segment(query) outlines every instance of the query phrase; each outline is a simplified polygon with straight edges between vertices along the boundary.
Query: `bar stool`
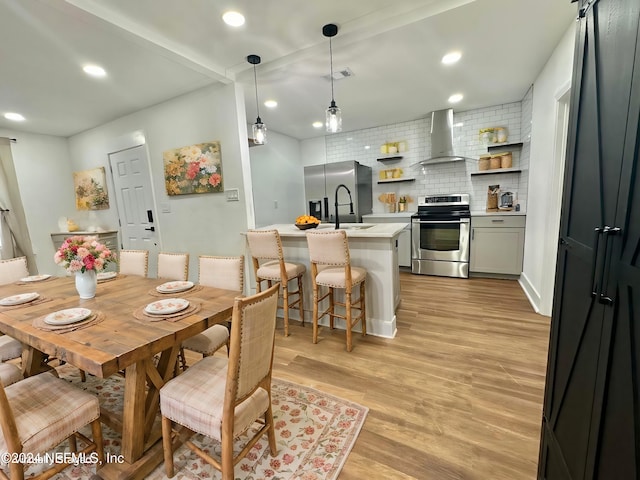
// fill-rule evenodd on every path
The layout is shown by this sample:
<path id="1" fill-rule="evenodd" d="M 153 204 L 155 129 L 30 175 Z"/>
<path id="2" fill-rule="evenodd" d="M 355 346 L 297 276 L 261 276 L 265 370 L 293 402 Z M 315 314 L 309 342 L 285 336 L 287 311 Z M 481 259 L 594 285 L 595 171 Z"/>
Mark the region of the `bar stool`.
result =
<path id="1" fill-rule="evenodd" d="M 306 270 L 305 264 L 284 261 L 281 239 L 277 230 L 249 230 L 246 235 L 252 259 L 256 281 L 256 292 L 262 292 L 262 282 L 266 281 L 269 288 L 275 283 L 280 282 L 282 287 L 283 308 L 284 316 L 284 335 L 289 336 L 289 309 L 298 309 L 304 327 L 304 311 L 302 278 Z M 297 291 L 290 291 L 288 285 L 289 281 L 297 278 Z M 296 296 L 295 300 L 290 302 L 290 296 Z M 260 261 L 265 261 L 261 265 Z"/>
<path id="2" fill-rule="evenodd" d="M 350 261 L 350 254 L 345 230 L 330 230 L 332 231 L 310 232 L 306 234 L 311 264 L 311 273 L 313 288 L 313 343 L 316 344 L 318 339 L 318 320 L 327 313 L 329 316 L 331 329 L 334 329 L 334 318 L 343 318 L 346 323 L 346 333 L 347 351 L 352 351 L 352 327 L 361 321 L 362 336 L 366 336 L 365 281 L 367 272 L 364 268 L 352 267 Z M 345 293 L 345 303 L 335 302 L 334 294 L 334 289 L 343 289 Z M 329 307 L 319 315 L 319 303 L 329 296 Z M 359 297 L 357 301 L 352 300 L 353 287 L 360 285 Z M 338 314 L 334 311 L 336 305 L 345 307 L 345 315 Z M 328 292 L 319 297 L 319 286 L 328 286 Z M 354 318 L 352 314 L 352 309 L 360 310 L 360 314 Z"/>

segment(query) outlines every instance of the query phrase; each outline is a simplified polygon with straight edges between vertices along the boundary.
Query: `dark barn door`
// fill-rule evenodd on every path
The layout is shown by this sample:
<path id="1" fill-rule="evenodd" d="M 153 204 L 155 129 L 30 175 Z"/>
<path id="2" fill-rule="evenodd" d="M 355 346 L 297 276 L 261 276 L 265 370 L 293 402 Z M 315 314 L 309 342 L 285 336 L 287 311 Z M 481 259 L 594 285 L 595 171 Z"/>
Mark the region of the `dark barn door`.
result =
<path id="1" fill-rule="evenodd" d="M 640 95 L 640 63 L 637 58 L 640 5 L 639 0 L 601 0 L 582 3 L 576 43 L 565 184 L 553 313 L 538 478 L 554 479 L 637 479 L 640 455 L 638 401 L 638 357 L 640 341 L 640 327 L 635 323 L 639 318 L 640 289 L 638 264 L 640 229 L 640 192 L 635 182 L 638 151 L 638 123 Z"/>

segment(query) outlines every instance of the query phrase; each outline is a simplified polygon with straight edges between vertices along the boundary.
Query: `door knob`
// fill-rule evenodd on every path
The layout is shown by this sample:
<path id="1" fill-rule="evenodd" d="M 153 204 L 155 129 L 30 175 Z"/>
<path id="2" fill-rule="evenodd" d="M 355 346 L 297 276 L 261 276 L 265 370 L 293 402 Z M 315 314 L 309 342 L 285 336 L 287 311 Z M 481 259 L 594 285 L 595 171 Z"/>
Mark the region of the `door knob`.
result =
<path id="1" fill-rule="evenodd" d="M 146 231 L 149 231 L 154 232 L 155 231 L 155 227 L 151 226 L 150 228 L 145 228 Z"/>

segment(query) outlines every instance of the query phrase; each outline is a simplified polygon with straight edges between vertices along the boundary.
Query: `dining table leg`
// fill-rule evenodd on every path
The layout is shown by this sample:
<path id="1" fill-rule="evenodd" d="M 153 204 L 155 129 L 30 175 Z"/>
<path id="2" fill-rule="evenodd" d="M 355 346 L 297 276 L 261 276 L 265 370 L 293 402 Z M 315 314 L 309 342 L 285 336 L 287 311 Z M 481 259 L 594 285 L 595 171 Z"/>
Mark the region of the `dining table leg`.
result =
<path id="1" fill-rule="evenodd" d="M 145 445 L 148 445 L 159 408 L 159 389 L 173 376 L 175 364 L 179 350 L 179 345 L 174 347 L 163 351 L 156 365 L 153 358 L 143 359 L 126 368 L 125 373 L 124 407 L 123 418 L 122 445 L 122 454 L 127 462 L 134 463 L 145 454 Z"/>
<path id="2" fill-rule="evenodd" d="M 56 371 L 46 363 L 47 355 L 40 351 L 32 347 L 25 346 L 23 349 L 21 361 L 22 365 L 22 372 L 24 377 L 27 377 L 35 375 L 48 371 Z"/>
<path id="3" fill-rule="evenodd" d="M 147 359 L 143 359 L 125 368 L 125 375 L 124 403 L 123 420 L 122 443 L 121 453 L 124 457 L 125 461 L 132 463 L 139 459 L 142 455 L 144 451 L 144 431 L 145 409 L 146 365 Z"/>

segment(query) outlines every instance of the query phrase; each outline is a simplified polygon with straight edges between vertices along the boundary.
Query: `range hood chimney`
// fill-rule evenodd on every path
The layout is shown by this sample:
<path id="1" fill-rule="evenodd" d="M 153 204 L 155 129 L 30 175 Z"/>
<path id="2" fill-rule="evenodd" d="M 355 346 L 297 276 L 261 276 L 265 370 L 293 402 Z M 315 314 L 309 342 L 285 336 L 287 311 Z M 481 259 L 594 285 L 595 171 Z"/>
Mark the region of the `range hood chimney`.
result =
<path id="1" fill-rule="evenodd" d="M 431 154 L 429 158 L 420 162 L 421 165 L 427 165 L 441 163 L 445 163 L 465 160 L 465 158 L 454 154 L 453 149 L 453 109 L 445 109 L 431 112 Z"/>

